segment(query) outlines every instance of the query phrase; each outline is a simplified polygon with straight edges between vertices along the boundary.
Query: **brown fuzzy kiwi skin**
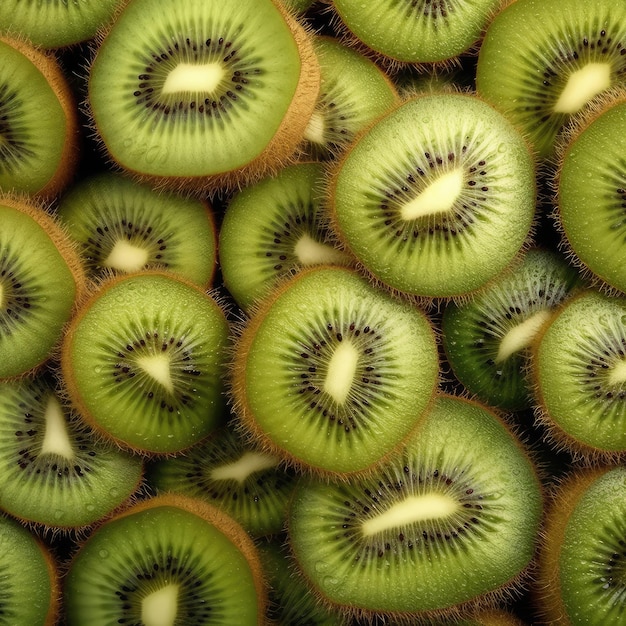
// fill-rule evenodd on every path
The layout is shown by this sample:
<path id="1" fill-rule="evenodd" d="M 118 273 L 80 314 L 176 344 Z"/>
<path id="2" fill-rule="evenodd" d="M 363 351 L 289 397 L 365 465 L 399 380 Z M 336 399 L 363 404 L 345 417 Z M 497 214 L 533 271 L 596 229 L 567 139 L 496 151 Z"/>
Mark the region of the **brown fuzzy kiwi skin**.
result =
<path id="1" fill-rule="evenodd" d="M 94 525 L 91 533 L 76 544 L 72 557 L 64 565 L 62 574 L 66 577 L 83 545 L 88 541 L 90 536 L 108 523 L 148 510 L 160 507 L 174 507 L 184 510 L 201 518 L 206 522 L 214 526 L 236 546 L 244 556 L 249 565 L 254 582 L 257 598 L 257 612 L 259 619 L 256 626 L 263 626 L 268 604 L 268 583 L 257 548 L 253 540 L 241 526 L 231 517 L 219 509 L 202 500 L 170 492 L 164 492 L 158 495 L 136 499 L 106 518 Z"/>
<path id="2" fill-rule="evenodd" d="M 15 49 L 29 59 L 44 77 L 58 100 L 65 116 L 66 124 L 65 141 L 60 161 L 55 173 L 45 186 L 32 195 L 43 200 L 51 200 L 60 194 L 71 182 L 74 177 L 80 154 L 80 132 L 77 108 L 74 96 L 67 80 L 63 73 L 54 53 L 36 47 L 22 35 L 14 33 L 4 34 L 0 33 L 0 40 Z"/>
<path id="3" fill-rule="evenodd" d="M 555 148 L 555 153 L 551 161 L 552 169 L 545 178 L 548 182 L 553 195 L 554 210 L 549 214 L 560 237 L 559 249 L 571 265 L 577 268 L 583 279 L 593 287 L 611 296 L 625 295 L 622 291 L 612 286 L 602 277 L 590 270 L 576 254 L 569 242 L 559 214 L 560 199 L 559 184 L 564 166 L 569 154 L 571 146 L 586 129 L 606 111 L 612 107 L 626 103 L 626 86 L 618 85 L 604 91 L 588 102 L 582 110 L 573 116 L 557 138 Z"/>
<path id="4" fill-rule="evenodd" d="M 525 568 L 497 588 L 479 596 L 449 607 L 421 612 L 380 612 L 359 607 L 338 604 L 325 596 L 299 565 L 297 557 L 289 541 L 290 529 L 290 518 L 288 514 L 286 526 L 289 557 L 294 566 L 294 570 L 316 600 L 329 611 L 341 613 L 348 621 L 372 625 L 387 623 L 393 626 L 432 626 L 433 622 L 445 621 L 451 624 L 478 613 L 498 613 L 498 609 L 522 597 L 536 576 L 540 537 L 536 539 L 535 553 Z M 509 421 L 505 415 L 478 401 L 462 397 L 465 402 L 487 409 L 494 417 L 511 435 L 517 446 L 529 460 L 535 470 L 536 479 L 542 499 L 545 504 L 546 496 L 541 477 L 542 472 L 535 463 L 535 454 L 520 435 L 516 424 Z M 504 621 L 502 625 L 518 626 L 518 621 Z M 445 392 L 438 392 L 435 397 L 453 397 Z M 495 621 L 492 626 L 500 626 L 500 622 Z M 543 519 L 539 531 L 541 536 Z"/>
<path id="5" fill-rule="evenodd" d="M 214 195 L 221 192 L 239 190 L 267 176 L 274 176 L 284 167 L 297 162 L 299 148 L 303 141 L 306 128 L 315 108 L 321 84 L 321 71 L 313 46 L 313 29 L 295 11 L 288 8 L 279 0 L 270 0 L 289 28 L 300 54 L 301 66 L 298 84 L 291 102 L 275 134 L 263 151 L 247 164 L 238 169 L 207 176 L 155 176 L 130 169 L 117 162 L 102 140 L 87 96 L 82 106 L 88 120 L 88 126 L 101 151 L 111 168 L 131 176 L 140 182 L 151 184 L 155 189 L 165 189 L 196 196 Z M 90 76 L 98 50 L 121 15 L 132 0 L 123 0 L 108 27 L 99 31 L 95 39 L 95 45 L 86 69 Z"/>
<path id="6" fill-rule="evenodd" d="M 76 291 L 75 301 L 72 313 L 72 317 L 89 292 L 91 285 L 87 277 L 79 254 L 77 245 L 69 235 L 65 226 L 53 215 L 50 205 L 40 200 L 23 195 L 9 194 L 0 194 L 0 204 L 14 208 L 31 217 L 47 233 L 65 261 L 74 279 Z M 60 355 L 60 344 L 70 322 L 68 319 L 57 342 L 46 358 L 29 370 L 16 376 L 0 377 L 0 381 L 11 381 L 34 375 L 47 363 L 58 359 Z"/>
<path id="7" fill-rule="evenodd" d="M 446 89 L 423 92 L 411 92 L 402 96 L 399 101 L 384 114 L 374 120 L 355 137 L 335 162 L 329 165 L 325 171 L 324 190 L 327 221 L 333 241 L 337 248 L 354 259 L 354 265 L 358 272 L 376 287 L 390 293 L 395 297 L 411 302 L 415 305 L 426 310 L 438 310 L 449 300 L 461 306 L 471 301 L 477 296 L 488 290 L 504 276 L 515 268 L 521 261 L 527 251 L 532 247 L 538 226 L 538 213 L 535 209 L 535 214 L 525 239 L 517 253 L 505 269 L 477 289 L 448 297 L 434 297 L 405 293 L 387 284 L 372 274 L 356 256 L 341 233 L 337 216 L 334 197 L 338 177 L 343 165 L 353 150 L 374 126 L 408 102 L 421 98 L 456 93 L 477 99 L 495 110 L 493 106 L 475 92 L 470 90 Z M 541 200 L 537 181 L 541 174 L 542 170 L 537 158 L 537 154 L 526 134 L 519 126 L 507 120 L 509 124 L 517 131 L 527 150 L 535 167 L 534 176 L 534 194 L 536 208 Z"/>
<path id="8" fill-rule="evenodd" d="M 357 477 L 366 477 L 374 473 L 380 464 L 388 462 L 400 455 L 405 442 L 409 440 L 420 427 L 435 400 L 440 382 L 440 373 L 430 398 L 420 417 L 409 433 L 381 458 L 366 468 L 349 472 L 332 471 L 306 463 L 296 456 L 274 443 L 271 439 L 254 420 L 254 416 L 247 403 L 245 382 L 247 355 L 258 329 L 263 322 L 266 312 L 270 310 L 276 300 L 289 288 L 294 276 L 286 276 L 279 279 L 277 283 L 266 296 L 252 305 L 248 313 L 248 318 L 233 327 L 234 338 L 230 348 L 227 382 L 227 393 L 234 417 L 234 426 L 239 436 L 252 448 L 280 459 L 281 466 L 312 479 L 328 482 L 347 482 Z M 318 265 L 302 269 L 296 276 L 303 276 L 323 269 L 338 269 L 338 266 Z M 437 328 L 425 313 L 430 324 L 436 346 L 439 347 L 440 341 Z M 356 273 L 354 268 L 343 267 L 344 272 Z M 406 303 L 406 301 L 391 294 L 392 299 Z"/>
<path id="9" fill-rule="evenodd" d="M 204 296 L 211 299 L 222 311 L 226 319 L 227 312 L 217 292 L 207 291 L 187 279 L 168 271 L 152 270 L 116 275 L 110 275 L 102 279 L 99 283 L 95 283 L 87 296 L 81 300 L 79 308 L 71 320 L 64 334 L 60 352 L 60 378 L 62 385 L 61 394 L 67 402 L 81 417 L 85 424 L 92 432 L 97 441 L 112 443 L 126 453 L 141 455 L 144 459 L 159 458 L 163 459 L 181 454 L 192 446 L 199 444 L 201 440 L 195 442 L 182 449 L 175 452 L 156 452 L 135 447 L 105 431 L 92 417 L 84 402 L 82 394 L 78 393 L 71 365 L 71 344 L 77 327 L 90 308 L 92 303 L 98 300 L 104 292 L 119 283 L 135 276 L 147 275 L 160 276 L 183 283 Z M 231 333 L 230 323 L 227 319 L 227 324 Z"/>

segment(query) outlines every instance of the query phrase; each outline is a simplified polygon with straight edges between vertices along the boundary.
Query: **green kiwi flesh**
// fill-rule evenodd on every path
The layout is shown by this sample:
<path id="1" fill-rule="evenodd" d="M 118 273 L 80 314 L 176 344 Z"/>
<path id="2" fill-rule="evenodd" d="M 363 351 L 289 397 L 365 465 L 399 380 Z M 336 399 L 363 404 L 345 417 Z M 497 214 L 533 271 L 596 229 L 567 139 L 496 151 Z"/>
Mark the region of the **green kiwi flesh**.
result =
<path id="1" fill-rule="evenodd" d="M 514 269 L 467 302 L 447 304 L 442 320 L 442 336 L 446 355 L 454 373 L 467 390 L 488 405 L 511 411 L 531 408 L 533 397 L 526 378 L 529 348 L 540 329 L 550 318 L 557 307 L 579 283 L 578 274 L 558 254 L 542 249 L 529 249 Z"/>
<path id="2" fill-rule="evenodd" d="M 434 618 L 473 602 L 483 603 L 491 592 L 499 594 L 521 576 L 533 558 L 542 510 L 542 495 L 533 464 L 510 430 L 486 406 L 450 396 L 438 397 L 422 426 L 410 437 L 399 457 L 381 465 L 373 475 L 346 483 L 301 482 L 296 488 L 288 519 L 289 544 L 296 560 L 317 597 L 352 614 Z"/>
<path id="3" fill-rule="evenodd" d="M 624 243 L 626 228 L 624 213 L 626 206 L 626 94 L 622 92 L 616 99 L 608 101 L 596 112 L 594 118 L 581 126 L 564 148 L 557 182 L 558 204 L 557 218 L 566 243 L 575 262 L 593 277 L 598 278 L 611 288 L 626 292 L 626 247 Z"/>
<path id="4" fill-rule="evenodd" d="M 150 468 L 148 480 L 160 492 L 174 492 L 198 499 L 202 499 L 219 508 L 235 519 L 252 536 L 261 536 L 279 533 L 283 528 L 286 518 L 287 505 L 294 485 L 294 477 L 279 465 L 279 459 L 267 453 L 256 450 L 244 444 L 236 433 L 225 427 L 216 431 L 203 442 L 193 447 L 183 455 L 158 461 Z"/>
<path id="5" fill-rule="evenodd" d="M 503 116 L 475 96 L 464 94 L 433 94 L 411 98 L 376 123 L 349 150 L 334 172 L 330 191 L 332 216 L 339 238 L 373 276 L 393 289 L 409 294 L 430 297 L 455 297 L 477 290 L 506 268 L 519 253 L 529 236 L 535 213 L 534 163 L 525 141 Z"/>
<path id="6" fill-rule="evenodd" d="M 505 113 L 526 134 L 541 157 L 553 156 L 556 136 L 576 113 L 584 109 L 592 98 L 612 86 L 623 83 L 626 77 L 626 4 L 609 0 L 598 0 L 591 4 L 585 0 L 517 0 L 509 5 L 494 18 L 487 30 L 479 54 L 476 75 L 476 85 L 478 93 Z"/>
<path id="7" fill-rule="evenodd" d="M 267 599 L 257 550 L 245 533 L 234 521 L 208 505 L 189 499 L 168 495 L 145 501 L 99 527 L 83 545 L 71 564 L 65 583 L 65 594 L 68 626 L 110 626 L 114 624 L 141 624 L 145 626 L 173 626 L 177 624 L 192 624 L 196 626 L 262 626 Z"/>
<path id="8" fill-rule="evenodd" d="M 243 189 L 232 197 L 226 209 L 219 233 L 219 258 L 224 284 L 243 310 L 250 310 L 254 302 L 262 298 L 281 280 L 308 266 L 326 264 L 349 265 L 351 257 L 337 248 L 330 239 L 322 205 L 323 165 L 315 163 L 303 163 L 284 168 L 276 176 L 267 178 Z"/>
<path id="9" fill-rule="evenodd" d="M 102 278 L 111 273 L 129 273 L 146 269 L 162 269 L 174 273 L 203 287 L 210 286 L 216 269 L 217 246 L 214 219 L 210 207 L 203 201 L 173 193 L 157 192 L 151 187 L 114 173 L 102 173 L 82 180 L 71 188 L 61 199 L 57 208 L 57 214 L 73 239 L 77 242 L 87 272 L 93 278 Z"/>
<path id="10" fill-rule="evenodd" d="M 438 355 L 431 323 L 420 309 L 391 297 L 348 269 L 323 266 L 302 271 L 275 291 L 256 312 L 239 339 L 233 363 L 232 386 L 235 409 L 245 430 L 276 454 L 304 468 L 317 472 L 343 474 L 367 469 L 392 451 L 420 421 L 435 389 L 438 377 Z"/>
<path id="11" fill-rule="evenodd" d="M 142 478 L 142 463 L 140 457 L 130 455 L 113 446 L 95 440 L 94 436 L 85 430 L 78 416 L 70 414 L 62 399 L 49 380 L 39 377 L 0 385 L 0 508 L 21 520 L 58 528 L 76 528 L 94 523 L 112 511 L 130 497 L 137 488 Z"/>
<path id="12" fill-rule="evenodd" d="M 77 313 L 64 339 L 62 354 L 62 370 L 70 398 L 86 422 L 106 436 L 137 451 L 160 453 L 177 452 L 196 443 L 213 431 L 223 419 L 223 374 L 229 329 L 225 314 L 214 299 L 192 284 L 160 272 L 145 272 L 123 276 L 105 283 Z"/>
<path id="13" fill-rule="evenodd" d="M 544 330 L 533 350 L 531 358 L 532 373 L 539 416 L 552 430 L 556 441 L 571 450 L 590 453 L 608 454 L 626 451 L 626 414 L 624 402 L 626 394 L 626 299 L 606 296 L 596 291 L 586 290 L 565 303 Z"/>

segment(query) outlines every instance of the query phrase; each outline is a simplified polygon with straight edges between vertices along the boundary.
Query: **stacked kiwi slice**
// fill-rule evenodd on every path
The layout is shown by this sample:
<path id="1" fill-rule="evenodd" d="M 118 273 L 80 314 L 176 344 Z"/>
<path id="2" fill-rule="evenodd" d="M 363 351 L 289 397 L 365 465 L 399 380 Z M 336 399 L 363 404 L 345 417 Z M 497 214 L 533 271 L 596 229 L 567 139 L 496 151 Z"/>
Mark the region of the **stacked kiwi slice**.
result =
<path id="1" fill-rule="evenodd" d="M 563 624 L 586 626 L 623 624 L 626 614 L 624 464 L 626 457 L 626 155 L 626 7 L 616 0 L 289 0 L 5 0 L 0 19 L 0 624 L 184 626 L 406 626 Z"/>

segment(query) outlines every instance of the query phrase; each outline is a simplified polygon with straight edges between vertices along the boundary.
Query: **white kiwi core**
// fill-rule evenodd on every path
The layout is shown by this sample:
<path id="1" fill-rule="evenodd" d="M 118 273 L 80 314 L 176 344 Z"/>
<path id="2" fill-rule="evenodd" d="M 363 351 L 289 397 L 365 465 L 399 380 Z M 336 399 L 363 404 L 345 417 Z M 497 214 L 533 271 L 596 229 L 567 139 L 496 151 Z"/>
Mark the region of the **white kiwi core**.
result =
<path id="1" fill-rule="evenodd" d="M 511 328 L 501 340 L 496 358 L 496 362 L 501 362 L 505 360 L 515 353 L 529 346 L 542 326 L 550 318 L 551 314 L 549 310 L 543 310 L 536 313 L 521 323 Z"/>
<path id="2" fill-rule="evenodd" d="M 201 92 L 212 93 L 218 86 L 224 77 L 225 73 L 224 69 L 220 63 L 212 62 L 214 63 L 199 64 L 179 63 L 173 70 L 169 72 L 162 88 L 162 94 L 185 93 L 196 93 Z"/>
<path id="3" fill-rule="evenodd" d="M 302 265 L 307 266 L 322 264 L 326 264 L 341 263 L 344 259 L 343 253 L 329 245 L 321 243 L 310 237 L 307 233 L 303 233 L 299 238 L 294 247 L 294 252 L 298 260 Z"/>
<path id="4" fill-rule="evenodd" d="M 2 282 L 0 282 L 0 308 L 2 308 L 4 304 L 4 288 Z"/>
<path id="5" fill-rule="evenodd" d="M 169 584 L 153 592 L 143 598 L 141 608 L 141 622 L 146 626 L 174 626 L 176 620 L 179 589 L 177 584 Z"/>
<path id="6" fill-rule="evenodd" d="M 314 111 L 305 129 L 304 138 L 312 143 L 323 145 L 325 141 L 325 119 L 323 115 L 320 111 Z"/>
<path id="7" fill-rule="evenodd" d="M 140 247 L 133 245 L 126 240 L 121 239 L 117 240 L 110 253 L 103 262 L 103 266 L 126 272 L 135 272 L 144 268 L 149 258 L 148 251 Z"/>
<path id="8" fill-rule="evenodd" d="M 447 212 L 451 210 L 460 194 L 463 186 L 464 178 L 462 169 L 457 168 L 442 174 L 426 187 L 421 193 L 404 205 L 401 209 L 401 217 L 405 220 L 413 220 L 423 216 Z"/>
<path id="9" fill-rule="evenodd" d="M 572 114 L 578 111 L 590 100 L 601 92 L 610 87 L 611 83 L 611 65 L 607 63 L 589 63 L 582 68 L 572 73 L 569 77 L 566 85 L 554 107 L 554 112 Z"/>
<path id="10" fill-rule="evenodd" d="M 626 360 L 620 360 L 612 366 L 609 375 L 608 380 L 609 384 L 616 385 L 621 385 L 626 383 Z"/>
<path id="11" fill-rule="evenodd" d="M 61 456 L 67 459 L 72 459 L 74 456 L 74 452 L 68 432 L 64 415 L 60 404 L 55 397 L 50 396 L 47 402 L 44 416 L 45 426 L 45 431 L 41 449 L 41 454 L 53 454 Z"/>
<path id="12" fill-rule="evenodd" d="M 342 341 L 335 349 L 330 360 L 323 387 L 325 392 L 329 394 L 338 404 L 343 404 L 347 398 L 353 382 L 359 358 L 359 351 L 348 341 Z"/>
<path id="13" fill-rule="evenodd" d="M 157 354 L 148 356 L 140 357 L 137 360 L 138 366 L 147 374 L 164 387 L 169 393 L 174 393 L 174 388 L 171 377 L 170 366 L 170 361 L 168 356 L 164 354 Z"/>
<path id="14" fill-rule="evenodd" d="M 443 518 L 455 513 L 459 507 L 457 500 L 442 494 L 433 493 L 417 496 L 410 496 L 399 502 L 384 512 L 363 522 L 361 528 L 363 536 L 369 536 L 421 521 Z"/>
<path id="15" fill-rule="evenodd" d="M 210 477 L 214 480 L 234 480 L 241 484 L 251 475 L 257 472 L 272 468 L 278 466 L 278 458 L 267 454 L 255 452 L 246 452 L 236 461 L 213 469 Z"/>

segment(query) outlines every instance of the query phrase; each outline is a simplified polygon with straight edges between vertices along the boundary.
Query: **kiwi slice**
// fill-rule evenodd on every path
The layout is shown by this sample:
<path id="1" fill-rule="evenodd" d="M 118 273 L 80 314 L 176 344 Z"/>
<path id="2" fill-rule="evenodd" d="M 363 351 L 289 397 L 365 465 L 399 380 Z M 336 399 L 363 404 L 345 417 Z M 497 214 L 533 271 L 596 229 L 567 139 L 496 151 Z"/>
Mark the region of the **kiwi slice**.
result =
<path id="1" fill-rule="evenodd" d="M 323 165 L 314 163 L 303 163 L 284 168 L 274 177 L 267 178 L 242 190 L 231 199 L 225 211 L 219 235 L 219 258 L 224 284 L 240 306 L 249 311 L 254 302 L 264 296 L 281 280 L 308 266 L 327 264 L 349 265 L 352 261 L 351 257 L 337 248 L 330 238 L 322 205 Z"/>
<path id="2" fill-rule="evenodd" d="M 601 99 L 589 114 L 578 122 L 561 149 L 559 161 L 560 165 L 556 180 L 558 209 L 555 215 L 563 236 L 563 242 L 575 263 L 582 269 L 584 274 L 599 283 L 622 292 L 626 292 L 626 249 L 624 245 L 626 200 L 626 88 Z"/>
<path id="3" fill-rule="evenodd" d="M 503 111 L 526 134 L 541 157 L 553 156 L 556 136 L 572 116 L 582 110 L 594 96 L 626 79 L 626 4 L 610 0 L 597 0 L 591 4 L 585 0 L 519 0 L 511 3 L 494 18 L 487 30 L 480 49 L 476 74 L 476 85 L 479 94 Z"/>
<path id="4" fill-rule="evenodd" d="M 64 327 L 72 315 L 76 301 L 83 293 L 85 280 L 80 260 L 69 238 L 55 220 L 38 205 L 33 202 L 0 195 L 0 379 L 19 376 L 36 368 L 48 359 L 61 340 Z"/>
<path id="5" fill-rule="evenodd" d="M 399 456 L 381 465 L 373 475 L 335 484 L 317 481 L 301 482 L 296 487 L 288 519 L 289 545 L 312 590 L 321 601 L 338 607 L 349 614 L 408 619 L 441 618 L 472 606 L 494 602 L 523 579 L 534 555 L 542 512 L 542 494 L 534 466 L 517 439 L 497 416 L 479 403 L 444 395 L 438 397 L 421 427 L 410 437 Z"/>
<path id="6" fill-rule="evenodd" d="M 321 82 L 319 98 L 305 132 L 306 146 L 302 149 L 306 155 L 314 159 L 326 159 L 341 152 L 354 138 L 359 133 L 398 102 L 398 95 L 392 82 L 373 61 L 353 49 L 346 47 L 334 38 L 318 36 L 314 40 L 314 48 L 320 64 L 321 72 Z"/>
<path id="7" fill-rule="evenodd" d="M 229 329 L 225 315 L 218 303 L 195 285 L 161 272 L 143 272 L 109 280 L 82 306 L 73 320 L 64 339 L 61 365 L 69 396 L 86 422 L 104 435 L 134 450 L 149 453 L 172 453 L 187 448 L 205 437 L 221 423 L 223 415 L 223 374 Z"/>
<path id="8" fill-rule="evenodd" d="M 34 48 L 29 42 L 10 38 L 0 33 L 0 191 L 52 197 L 59 193 L 69 182 L 74 173 L 78 147 L 78 129 L 76 109 L 70 88 L 55 58 Z M 2 14 L 10 17 L 3 4 Z"/>
<path id="9" fill-rule="evenodd" d="M 534 248 L 528 251 L 512 272 L 489 285 L 487 289 L 468 302 L 447 305 L 442 318 L 443 344 L 448 360 L 455 375 L 470 392 L 489 405 L 512 411 L 530 408 L 533 398 L 525 376 L 529 347 L 542 326 L 547 323 L 557 307 L 579 283 L 576 271 L 568 265 L 562 257 L 549 250 Z"/>
<path id="10" fill-rule="evenodd" d="M 223 510 L 241 524 L 243 528 L 253 536 L 261 536 L 279 533 L 284 528 L 287 506 L 294 484 L 293 476 L 280 467 L 278 458 L 244 444 L 239 436 L 229 428 L 224 427 L 215 432 L 205 441 L 197 445 L 178 457 L 158 461 L 150 468 L 149 482 L 160 491 L 169 491 L 204 500 Z"/>
<path id="11" fill-rule="evenodd" d="M 593 290 L 586 290 L 568 300 L 544 329 L 532 351 L 531 362 L 539 419 L 546 424 L 555 443 L 585 457 L 612 456 L 626 451 L 626 322 L 626 299 L 609 297 Z"/>
<path id="12" fill-rule="evenodd" d="M 137 488 L 142 478 L 142 463 L 140 458 L 98 441 L 85 429 L 77 415 L 71 413 L 50 380 L 44 377 L 0 384 L 0 473 L 2 477 L 0 491 L 0 507 L 14 516 L 26 521 L 57 528 L 76 528 L 94 523 L 112 511 L 130 497 Z"/>
<path id="13" fill-rule="evenodd" d="M 56 566 L 48 549 L 28 530 L 13 520 L 5 516 L 0 516 L 0 623 L 4 625 L 52 626 L 57 623 L 59 611 L 59 592 L 60 588 Z"/>
<path id="14" fill-rule="evenodd" d="M 172 193 L 157 192 L 147 185 L 136 182 L 119 174 L 107 172 L 85 178 L 71 188 L 62 198 L 57 208 L 57 214 L 67 228 L 70 235 L 78 244 L 87 271 L 92 278 L 102 277 L 111 273 L 127 273 L 148 269 L 165 269 L 204 287 L 211 286 L 216 267 L 217 248 L 215 223 L 211 208 L 207 202 Z"/>
<path id="15" fill-rule="evenodd" d="M 37 46 L 45 48 L 59 48 L 81 42 L 94 37 L 99 29 L 112 20 L 116 10 L 125 0 L 83 0 L 79 2 L 63 0 L 3 0 L 3 10 L 0 16 L 0 30 L 16 32 L 24 36 Z"/>
<path id="16" fill-rule="evenodd" d="M 435 389 L 438 377 L 438 356 L 432 325 L 420 309 L 391 297 L 348 269 L 324 266 L 302 271 L 279 288 L 261 304 L 239 337 L 232 367 L 232 391 L 235 408 L 243 428 L 272 453 L 301 468 L 316 473 L 335 475 L 366 470 L 392 452 L 420 421 Z"/>
<path id="17" fill-rule="evenodd" d="M 533 161 L 525 141 L 503 116 L 483 101 L 470 94 L 433 94 L 411 98 L 376 123 L 348 151 L 333 173 L 330 195 L 333 223 L 339 238 L 375 278 L 392 288 L 408 294 L 429 297 L 458 297 L 481 288 L 507 267 L 520 252 L 529 236 L 535 212 L 535 175 Z"/>
<path id="18" fill-rule="evenodd" d="M 140 624 L 144 626 L 171 626 L 175 624 L 236 626 L 264 624 L 267 596 L 258 553 L 250 538 L 232 519 L 202 501 L 169 494 L 141 502 L 100 527 L 81 548 L 71 564 L 65 583 L 65 600 L 68 626 L 110 626 L 114 624 Z"/>
<path id="19" fill-rule="evenodd" d="M 333 0 L 332 6 L 349 32 L 360 42 L 372 50 L 393 61 L 416 63 L 450 62 L 474 46 L 493 13 L 501 5 L 501 0 L 475 0 L 468 2 L 461 0 L 384 0 L 365 4 L 359 0 Z"/>
<path id="20" fill-rule="evenodd" d="M 280 5 L 268 0 L 243 0 L 235 4 L 212 0 L 188 0 L 183 7 L 178 0 L 132 0 L 122 11 L 101 44 L 92 65 L 89 80 L 89 100 L 95 126 L 111 159 L 128 170 L 157 180 L 162 184 L 208 189 L 223 185 L 233 186 L 275 170 L 293 155 L 312 112 L 319 89 L 319 68 L 306 31 Z"/>
<path id="21" fill-rule="evenodd" d="M 626 557 L 626 467 L 604 467 L 575 472 L 560 488 L 548 512 L 544 543 L 540 556 L 540 568 L 535 590 L 540 601 L 539 607 L 546 622 L 558 626 L 569 626 L 622 624 L 626 616 L 626 578 L 624 574 Z"/>

